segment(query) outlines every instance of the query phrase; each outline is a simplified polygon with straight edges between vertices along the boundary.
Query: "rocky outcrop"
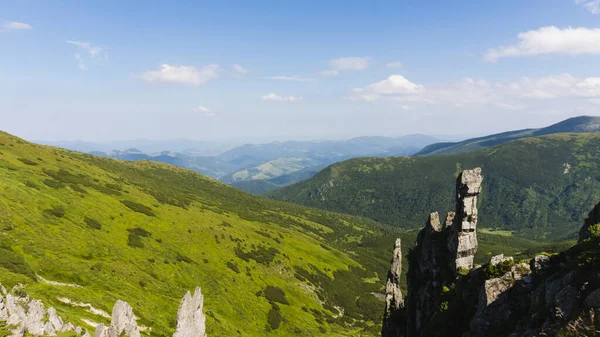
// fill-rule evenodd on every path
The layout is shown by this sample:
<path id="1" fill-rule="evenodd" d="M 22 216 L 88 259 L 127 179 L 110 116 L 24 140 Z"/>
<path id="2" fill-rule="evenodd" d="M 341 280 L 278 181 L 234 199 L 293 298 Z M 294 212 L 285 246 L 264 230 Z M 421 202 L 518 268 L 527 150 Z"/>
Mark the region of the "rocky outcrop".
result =
<path id="1" fill-rule="evenodd" d="M 124 301 L 118 300 L 113 307 L 111 323 L 107 328 L 104 324 L 99 324 L 96 329 L 95 337 L 119 337 L 123 335 L 131 337 L 140 337 L 139 329 L 137 324 L 137 320 L 130 305 Z"/>
<path id="2" fill-rule="evenodd" d="M 600 224 L 600 204 L 599 202 L 588 215 L 589 216 L 585 219 L 584 224 L 581 229 L 579 233 L 579 242 L 580 242 L 591 237 L 591 226 L 598 224 Z"/>
<path id="3" fill-rule="evenodd" d="M 449 213 L 443 227 L 438 212 L 431 213 L 426 225 L 418 234 L 414 249 L 408 253 L 408 264 L 406 307 L 393 323 L 384 321 L 384 336 L 471 337 L 498 336 L 522 337 L 537 336 L 600 336 L 600 238 L 595 233 L 594 225 L 600 222 L 600 205 L 596 206 L 585 221 L 579 243 L 566 251 L 556 255 L 537 255 L 528 263 L 516 263 L 512 257 L 507 257 L 502 254 L 492 257 L 488 263 L 480 267 L 473 267 L 473 258 L 477 248 L 477 197 L 481 190 L 481 169 L 462 172 L 457 181 L 457 209 L 455 214 Z"/>
<path id="4" fill-rule="evenodd" d="M 404 332 L 406 328 L 402 319 L 401 318 L 404 314 L 404 299 L 400 287 L 400 281 L 402 262 L 401 239 L 397 238 L 395 243 L 392 257 L 390 270 L 387 277 L 385 299 L 386 303 L 382 331 L 382 337 L 397 337 L 404 336 Z"/>
<path id="5" fill-rule="evenodd" d="M 457 180 L 457 203 L 456 212 L 453 218 L 449 240 L 449 248 L 453 255 L 454 259 L 454 269 L 460 268 L 469 269 L 473 268 L 474 257 L 478 247 L 476 232 L 478 216 L 478 211 L 477 207 L 478 197 L 481 191 L 482 182 L 483 178 L 481 172 L 481 168 L 476 168 L 472 170 L 466 170 L 461 173 Z"/>
<path id="6" fill-rule="evenodd" d="M 414 249 L 409 259 L 407 306 L 407 317 L 408 335 L 418 335 L 429 321 L 439 312 L 440 304 L 440 295 L 443 291 L 454 283 L 457 273 L 462 270 L 470 270 L 473 266 L 473 259 L 478 247 L 476 232 L 478 211 L 477 204 L 483 178 L 480 168 L 460 172 L 456 182 L 456 212 L 449 212 L 442 226 L 438 212 L 431 213 L 425 227 L 418 234 Z"/>
<path id="7" fill-rule="evenodd" d="M 69 323 L 65 324 L 63 320 L 57 313 L 55 309 L 51 307 L 46 310 L 42 302 L 25 295 L 24 296 L 18 295 L 20 288 L 16 286 L 10 293 L 0 284 L 0 321 L 4 321 L 10 328 L 12 333 L 11 337 L 23 337 L 26 333 L 35 336 L 53 336 L 68 330 L 77 330 L 79 334 L 86 332 L 80 327 L 76 327 Z"/>
<path id="8" fill-rule="evenodd" d="M 173 337 L 206 337 L 206 326 L 205 324 L 206 318 L 203 312 L 203 298 L 200 287 L 196 287 L 193 295 L 188 291 L 183 298 L 180 304 L 177 315 L 177 324 L 176 331 Z"/>

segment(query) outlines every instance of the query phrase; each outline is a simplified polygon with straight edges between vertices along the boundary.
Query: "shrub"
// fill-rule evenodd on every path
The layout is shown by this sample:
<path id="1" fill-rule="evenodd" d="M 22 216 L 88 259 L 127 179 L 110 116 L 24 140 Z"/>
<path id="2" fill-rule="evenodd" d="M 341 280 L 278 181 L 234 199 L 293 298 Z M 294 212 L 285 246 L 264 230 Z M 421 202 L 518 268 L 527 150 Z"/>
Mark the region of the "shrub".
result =
<path id="1" fill-rule="evenodd" d="M 4 242 L 0 244 L 0 266 L 10 271 L 15 273 L 24 275 L 34 280 L 36 279 L 35 273 L 31 266 L 30 267 L 21 255 L 13 251 L 12 248 L 7 246 Z"/>
<path id="2" fill-rule="evenodd" d="M 600 222 L 599 224 L 595 224 L 590 226 L 589 228 L 590 234 L 592 238 L 596 237 L 600 237 Z"/>
<path id="3" fill-rule="evenodd" d="M 49 187 L 56 189 L 58 189 L 64 187 L 65 185 L 59 181 L 57 181 L 53 179 L 46 179 L 42 182 Z"/>
<path id="4" fill-rule="evenodd" d="M 141 237 L 148 237 L 152 236 L 152 234 L 144 229 L 139 227 L 135 227 L 137 228 L 131 228 L 126 230 L 131 234 L 137 235 Z"/>
<path id="5" fill-rule="evenodd" d="M 35 166 L 39 164 L 38 163 L 29 159 L 25 158 L 18 158 L 18 160 L 27 165 Z"/>
<path id="6" fill-rule="evenodd" d="M 101 225 L 97 220 L 90 218 L 86 216 L 84 219 L 85 224 L 91 228 L 96 229 L 101 229 Z"/>
<path id="7" fill-rule="evenodd" d="M 127 207 L 136 212 L 144 214 L 150 216 L 155 216 L 155 215 L 151 208 L 142 204 L 135 202 L 127 200 L 122 200 L 121 203 L 122 203 Z"/>
<path id="8" fill-rule="evenodd" d="M 270 285 L 265 288 L 264 293 L 266 299 L 271 302 L 275 302 L 283 304 L 288 305 L 289 303 L 285 296 L 285 292 L 281 289 L 278 287 L 270 286 Z"/>
<path id="9" fill-rule="evenodd" d="M 26 181 L 25 184 L 25 186 L 38 190 L 41 188 L 38 185 L 31 181 Z"/>
<path id="10" fill-rule="evenodd" d="M 64 207 L 60 206 L 54 206 L 53 208 L 44 210 L 43 212 L 46 214 L 51 215 L 56 217 L 61 218 L 66 214 Z"/>
<path id="11" fill-rule="evenodd" d="M 237 247 L 234 249 L 234 253 L 241 259 L 247 262 L 251 259 L 255 260 L 258 263 L 268 266 L 272 263 L 276 256 L 276 255 L 280 253 L 276 248 L 272 247 L 268 248 L 262 245 L 257 248 L 249 251 L 245 253 L 241 248 Z"/>
<path id="12" fill-rule="evenodd" d="M 239 268 L 238 268 L 237 264 L 234 263 L 230 261 L 229 260 L 226 264 L 228 268 L 229 268 L 235 272 L 239 274 L 240 272 Z"/>
<path id="13" fill-rule="evenodd" d="M 193 261 L 192 259 L 184 255 L 182 255 L 178 253 L 176 259 L 179 263 L 180 262 L 192 263 Z"/>
<path id="14" fill-rule="evenodd" d="M 144 246 L 140 236 L 133 233 L 130 233 L 128 237 L 128 243 L 127 241 L 128 246 L 132 247 L 133 248 L 143 248 Z"/>
<path id="15" fill-rule="evenodd" d="M 493 266 L 491 263 L 484 265 L 483 270 L 486 279 L 490 279 L 499 277 L 503 275 L 507 272 L 511 270 L 515 263 L 513 259 L 507 259 Z"/>
<path id="16" fill-rule="evenodd" d="M 280 312 L 280 308 L 275 304 L 273 304 L 271 309 L 268 314 L 268 327 L 273 330 L 277 329 L 280 325 L 283 318 Z"/>

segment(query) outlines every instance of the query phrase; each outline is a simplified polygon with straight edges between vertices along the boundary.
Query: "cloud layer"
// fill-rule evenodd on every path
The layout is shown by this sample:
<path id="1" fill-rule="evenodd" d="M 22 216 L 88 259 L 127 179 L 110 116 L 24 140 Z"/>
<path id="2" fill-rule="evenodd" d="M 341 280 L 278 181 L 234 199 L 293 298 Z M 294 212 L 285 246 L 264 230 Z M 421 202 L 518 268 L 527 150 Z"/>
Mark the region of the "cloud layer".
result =
<path id="1" fill-rule="evenodd" d="M 467 78 L 459 82 L 447 85 L 428 87 L 414 83 L 400 75 L 393 75 L 382 81 L 360 88 L 353 89 L 349 98 L 355 100 L 374 101 L 389 100 L 428 104 L 452 105 L 457 107 L 472 106 L 492 106 L 506 110 L 521 110 L 536 102 L 563 99 L 578 100 L 588 103 L 593 103 L 600 99 L 600 77 L 577 78 L 569 74 L 560 74 L 560 75 L 537 78 L 524 77 L 514 81 L 492 83 L 484 80 L 478 80 Z"/>
<path id="2" fill-rule="evenodd" d="M 564 29 L 560 29 L 554 26 L 547 26 L 535 30 L 519 33 L 517 37 L 521 41 L 513 45 L 488 50 L 484 57 L 488 61 L 495 62 L 501 58 L 508 57 L 518 57 L 554 54 L 583 55 L 581 54 L 600 54 L 600 29 L 580 28 L 575 28 L 569 27 Z"/>
<path id="3" fill-rule="evenodd" d="M 148 83 L 159 84 L 164 83 L 197 86 L 204 84 L 209 81 L 218 78 L 219 65 L 215 64 L 211 64 L 199 69 L 193 66 L 173 66 L 175 65 L 162 64 L 159 70 L 147 71 L 133 76 Z"/>
<path id="4" fill-rule="evenodd" d="M 321 74 L 324 76 L 337 76 L 343 71 L 361 71 L 366 69 L 369 67 L 370 59 L 367 57 L 347 57 L 343 58 L 339 58 L 330 60 L 331 69 L 322 72 Z"/>
<path id="5" fill-rule="evenodd" d="M 575 0 L 576 5 L 577 4 L 581 4 L 588 10 L 592 13 L 595 14 L 600 14 L 600 0 Z"/>
<path id="6" fill-rule="evenodd" d="M 262 100 L 269 101 L 278 101 L 293 102 L 298 101 L 302 99 L 302 97 L 294 96 L 285 96 L 277 95 L 276 93 L 272 92 L 261 97 Z"/>
<path id="7" fill-rule="evenodd" d="M 26 23 L 10 21 L 5 21 L 0 24 L 0 32 L 7 32 L 17 30 L 30 30 L 32 29 L 31 25 L 30 25 Z"/>

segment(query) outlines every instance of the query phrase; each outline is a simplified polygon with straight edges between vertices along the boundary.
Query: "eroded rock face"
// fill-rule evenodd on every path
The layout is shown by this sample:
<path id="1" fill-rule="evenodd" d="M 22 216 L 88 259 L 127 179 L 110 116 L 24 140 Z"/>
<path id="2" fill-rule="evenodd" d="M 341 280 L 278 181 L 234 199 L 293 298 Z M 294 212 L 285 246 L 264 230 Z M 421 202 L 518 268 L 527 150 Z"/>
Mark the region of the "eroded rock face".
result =
<path id="1" fill-rule="evenodd" d="M 3 293 L 0 296 L 0 321 L 5 321 L 7 325 L 11 326 L 12 337 L 22 337 L 27 333 L 36 336 L 53 336 L 65 331 L 71 326 L 75 329 L 70 323 L 64 324 L 62 319 L 57 313 L 55 309 L 51 307 L 46 310 L 42 302 L 28 297 L 21 297 L 8 292 L 0 284 L 0 291 Z M 77 327 L 82 333 L 83 329 Z"/>
<path id="2" fill-rule="evenodd" d="M 476 232 L 478 215 L 477 203 L 480 192 L 483 179 L 481 172 L 481 168 L 476 168 L 472 170 L 466 170 L 461 173 L 457 180 L 457 207 L 452 226 L 452 232 L 449 242 L 449 248 L 455 255 L 455 268 L 460 268 L 469 269 L 473 268 L 473 260 L 478 247 Z"/>
<path id="3" fill-rule="evenodd" d="M 206 324 L 205 326 L 206 318 L 203 312 L 203 298 L 200 287 L 196 287 L 193 295 L 188 291 L 183 298 L 180 304 L 177 315 L 177 327 L 173 337 L 206 337 Z"/>
<path id="4" fill-rule="evenodd" d="M 397 238 L 395 243 L 393 253 L 390 270 L 387 277 L 385 298 L 386 302 L 382 331 L 382 337 L 396 337 L 403 336 L 406 329 L 404 322 L 402 319 L 404 312 L 404 301 L 400 286 L 400 281 L 402 262 L 401 239 Z"/>
<path id="5" fill-rule="evenodd" d="M 132 307 L 125 301 L 118 300 L 113 307 L 111 322 L 108 328 L 103 325 L 105 324 L 99 324 L 96 329 L 95 337 L 118 337 L 123 335 L 131 337 L 140 337 L 140 333 Z"/>

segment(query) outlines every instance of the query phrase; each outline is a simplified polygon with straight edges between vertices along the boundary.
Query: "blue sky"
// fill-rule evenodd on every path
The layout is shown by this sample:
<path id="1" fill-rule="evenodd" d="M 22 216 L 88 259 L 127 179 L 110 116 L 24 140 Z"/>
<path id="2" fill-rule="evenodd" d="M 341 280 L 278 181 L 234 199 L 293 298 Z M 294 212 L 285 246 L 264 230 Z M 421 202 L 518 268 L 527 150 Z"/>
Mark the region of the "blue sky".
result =
<path id="1" fill-rule="evenodd" d="M 241 139 L 318 139 L 373 135 L 397 136 L 410 133 L 475 135 L 512 129 L 542 126 L 576 115 L 600 115 L 600 0 L 490 1 L 196 1 L 184 2 L 60 1 L 0 1 L 0 129 L 28 139 L 101 141 L 142 138 L 155 139 L 186 138 L 204 140 Z"/>

